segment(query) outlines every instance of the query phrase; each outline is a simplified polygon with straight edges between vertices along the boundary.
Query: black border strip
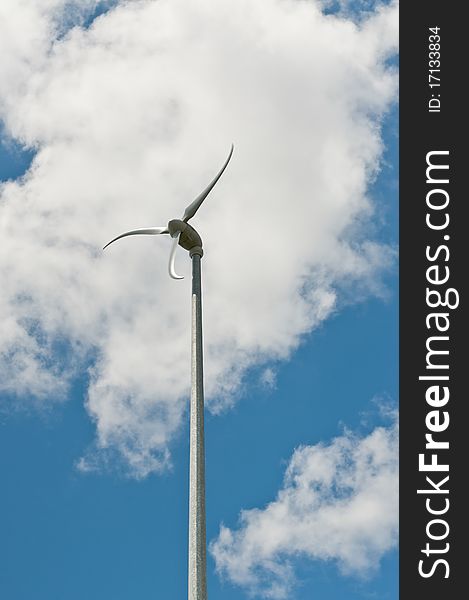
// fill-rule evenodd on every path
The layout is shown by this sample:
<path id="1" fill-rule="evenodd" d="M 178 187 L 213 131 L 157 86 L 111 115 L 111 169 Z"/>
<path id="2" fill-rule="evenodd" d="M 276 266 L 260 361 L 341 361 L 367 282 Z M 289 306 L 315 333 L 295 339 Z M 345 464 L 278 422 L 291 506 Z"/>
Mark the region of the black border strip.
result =
<path id="1" fill-rule="evenodd" d="M 400 453 L 400 598 L 450 599 L 462 597 L 465 588 L 464 561 L 463 507 L 469 502 L 464 498 L 465 458 L 469 453 L 463 441 L 469 434 L 466 430 L 465 405 L 468 401 L 463 382 L 467 351 L 462 319 L 465 300 L 466 258 L 469 254 L 465 242 L 469 237 L 464 216 L 469 199 L 462 186 L 467 169 L 464 164 L 467 152 L 462 140 L 467 123 L 463 90 L 467 69 L 463 68 L 462 51 L 469 36 L 468 26 L 457 3 L 429 1 L 423 2 L 402 2 L 400 8 L 400 405 L 401 430 Z M 426 448 L 429 433 L 433 442 L 441 442 L 440 446 Z M 432 168 L 427 172 L 428 162 L 449 168 Z M 443 306 L 446 297 L 450 305 L 460 304 L 453 308 Z M 446 377 L 450 379 L 419 379 L 419 377 Z M 449 469 L 429 471 L 433 459 L 435 469 Z M 439 59 L 439 63 L 428 64 L 431 59 Z M 440 349 L 448 354 L 431 353 Z M 428 29 L 439 27 L 437 34 Z M 431 50 L 440 53 L 429 56 Z M 433 42 L 440 46 L 428 47 Z"/>

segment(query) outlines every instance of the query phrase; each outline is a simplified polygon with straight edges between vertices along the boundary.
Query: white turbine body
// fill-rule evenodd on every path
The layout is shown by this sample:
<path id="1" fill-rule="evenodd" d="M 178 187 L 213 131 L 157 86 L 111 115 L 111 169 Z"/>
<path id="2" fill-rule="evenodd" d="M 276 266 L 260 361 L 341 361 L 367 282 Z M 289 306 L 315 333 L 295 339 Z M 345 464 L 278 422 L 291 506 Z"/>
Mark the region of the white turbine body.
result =
<path id="1" fill-rule="evenodd" d="M 183 225 L 180 229 L 173 227 L 170 233 L 169 224 L 165 227 L 155 227 L 134 229 L 119 235 L 106 244 L 103 248 L 103 250 L 116 241 L 127 236 L 140 235 L 149 235 L 170 234 L 173 239 L 169 260 L 168 271 L 171 278 L 176 279 L 183 279 L 183 276 L 178 275 L 175 270 L 175 259 L 176 249 L 180 240 L 180 236 L 184 229 Z M 186 207 L 184 214 L 180 222 L 186 224 L 196 213 L 203 202 L 220 178 L 227 166 L 233 153 L 234 147 L 232 144 L 228 157 L 220 170 L 214 178 L 209 184 L 196 198 L 193 202 Z M 172 223 L 176 223 L 175 219 Z"/>

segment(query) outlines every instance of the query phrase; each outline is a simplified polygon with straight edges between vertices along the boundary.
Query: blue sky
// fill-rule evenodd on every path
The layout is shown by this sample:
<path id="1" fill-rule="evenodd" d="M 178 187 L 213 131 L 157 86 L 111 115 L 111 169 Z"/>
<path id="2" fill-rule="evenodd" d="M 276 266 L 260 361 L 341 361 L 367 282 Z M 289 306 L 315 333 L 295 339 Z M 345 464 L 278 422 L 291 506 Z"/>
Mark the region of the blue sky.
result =
<path id="1" fill-rule="evenodd" d="M 1 589 L 4 596 L 15 600 L 37 599 L 128 598 L 184 597 L 186 581 L 188 462 L 187 427 L 174 445 L 174 471 L 139 483 L 108 475 L 80 475 L 72 466 L 93 435 L 92 427 L 82 407 L 82 389 L 78 384 L 70 402 L 46 417 L 18 415 L 2 418 L 1 467 L 5 491 L 2 495 L 2 557 Z M 206 421 L 208 540 L 217 535 L 220 522 L 235 524 L 241 507 L 261 506 L 271 500 L 282 480 L 285 464 L 296 445 L 330 439 L 340 432 L 340 422 L 361 430 L 361 416 L 366 413 L 374 424 L 377 412 L 370 400 L 377 395 L 397 399 L 397 357 L 396 296 L 388 303 L 373 301 L 345 311 L 331 321 L 295 355 L 294 360 L 280 370 L 277 390 L 268 393 L 254 388 L 233 412 Z M 398 598 L 397 551 L 385 555 L 378 573 L 368 580 L 340 576 L 335 565 L 301 560 L 299 568 L 301 583 L 292 597 L 299 599 Z M 210 559 L 208 584 L 211 597 L 243 598 L 242 591 L 219 580 Z M 339 364 L 343 375 L 335 376 Z"/>
<path id="2" fill-rule="evenodd" d="M 32 72 L 3 73 L 11 85 L 0 101 L 3 122 L 0 165 L 7 224 L 21 217 L 27 234 L 24 240 L 8 229 L 2 273 L 6 281 L 6 345 L 1 348 L 3 386 L 0 417 L 0 467 L 3 484 L 0 499 L 0 595 L 11 600 L 184 598 L 187 584 L 188 424 L 187 415 L 188 355 L 184 336 L 189 327 L 187 262 L 182 254 L 177 258 L 186 275 L 185 283 L 166 281 L 166 247 L 157 251 L 164 258 L 146 261 L 151 246 L 137 245 L 102 259 L 98 247 L 124 227 L 158 225 L 195 185 L 194 195 L 223 158 L 227 139 L 237 141 L 232 170 L 197 225 L 207 234 L 204 264 L 208 412 L 206 418 L 207 518 L 209 596 L 215 598 L 269 597 L 273 580 L 268 561 L 290 573 L 286 596 L 293 599 L 398 598 L 395 516 L 383 525 L 379 519 L 376 536 L 354 539 L 354 531 L 333 530 L 345 548 L 326 548 L 321 539 L 323 509 L 337 509 L 334 493 L 289 516 L 300 527 L 295 538 L 283 532 L 264 562 L 250 554 L 248 540 L 265 544 L 255 515 L 275 526 L 274 506 L 296 489 L 283 478 L 298 449 L 320 453 L 338 438 L 358 450 L 381 428 L 387 440 L 393 419 L 382 412 L 397 406 L 397 113 L 392 68 L 394 42 L 387 37 L 386 13 L 351 33 L 347 17 L 313 17 L 318 45 L 334 35 L 346 40 L 348 51 L 329 57 L 329 70 L 315 64 L 315 46 L 298 55 L 309 34 L 301 15 L 288 15 L 292 36 L 274 34 L 281 17 L 275 0 L 267 4 L 265 16 L 274 32 L 266 34 L 265 55 L 253 41 L 261 21 L 257 11 L 233 16 L 233 43 L 217 39 L 217 14 L 204 39 L 205 47 L 194 46 L 194 61 L 178 80 L 181 57 L 192 41 L 208 3 L 201 0 L 190 19 L 137 2 L 134 9 L 118 6 L 94 28 L 88 11 L 77 28 L 55 43 L 46 24 L 64 17 L 53 12 L 20 16 L 37 20 L 37 31 L 44 31 L 44 57 L 30 60 Z M 224 224 L 239 218 L 229 207 L 235 203 L 270 232 L 279 226 L 271 206 L 286 220 L 304 214 L 293 238 L 282 238 L 273 248 L 246 224 L 245 239 L 249 252 L 237 251 Z M 196 156 L 182 183 L 173 170 L 192 152 L 203 125 L 211 132 L 206 158 Z M 141 64 L 138 115 L 122 75 L 133 76 Z M 366 491 L 355 484 L 340 489 L 346 509 Z M 392 457 L 375 469 L 387 486 L 393 483 Z M 251 75 L 237 44 L 241 30 L 254 67 Z M 321 82 L 325 94 L 301 83 L 310 69 Z M 168 27 L 147 37 L 144 25 L 152 18 Z M 336 152 L 341 167 L 322 174 L 330 152 Z M 193 82 L 191 102 L 186 102 L 187 81 L 194 69 L 202 83 Z M 356 566 L 346 551 L 356 543 L 364 562 Z M 240 86 L 249 102 L 241 94 L 227 112 L 226 97 Z M 155 88 L 147 77 L 157 66 L 165 76 Z M 169 197 L 155 208 L 152 187 Z M 226 249 L 210 231 L 219 228 L 229 242 Z M 35 41 L 25 39 L 23 51 L 39 53 Z M 232 533 L 229 544 L 221 543 L 220 526 Z M 340 458 L 332 467 L 337 477 L 346 467 Z M 115 120 L 108 99 L 117 91 Z M 359 451 L 351 475 L 361 473 Z M 329 100 L 342 86 L 344 101 Z M 233 256 L 240 267 L 225 274 Z M 303 481 L 308 469 L 297 467 L 298 478 Z M 9 320 L 25 328 L 19 337 Z M 245 522 L 239 520 L 240 512 L 253 510 Z M 284 190 L 291 190 L 290 208 L 284 200 Z M 302 160 L 312 175 L 303 180 Z M 232 49 L 244 68 L 237 72 Z M 323 129 L 318 110 L 331 125 Z M 255 106 L 264 93 L 270 103 Z M 226 63 L 234 74 L 223 79 Z M 247 120 L 256 118 L 258 134 Z M 129 209 L 128 192 L 136 195 Z M 155 118 L 144 111 L 155 106 Z"/>

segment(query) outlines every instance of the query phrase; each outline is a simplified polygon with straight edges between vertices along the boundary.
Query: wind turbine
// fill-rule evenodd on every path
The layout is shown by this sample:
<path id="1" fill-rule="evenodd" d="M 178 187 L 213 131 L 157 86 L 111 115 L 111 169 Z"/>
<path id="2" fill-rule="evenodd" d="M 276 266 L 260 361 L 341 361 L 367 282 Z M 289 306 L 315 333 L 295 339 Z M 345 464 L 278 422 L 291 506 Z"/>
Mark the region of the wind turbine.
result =
<path id="1" fill-rule="evenodd" d="M 202 240 L 199 234 L 188 222 L 196 213 L 205 199 L 223 174 L 233 154 L 234 147 L 232 144 L 228 157 L 219 172 L 209 184 L 186 209 L 182 218 L 170 220 L 167 226 L 136 229 L 121 234 L 104 246 L 103 250 L 116 240 L 133 235 L 148 235 L 169 234 L 173 239 L 169 260 L 169 275 L 174 279 L 183 279 L 175 272 L 175 255 L 178 244 L 187 250 L 192 260 L 192 314 L 191 337 L 191 388 L 190 411 L 190 472 L 189 493 L 188 600 L 207 600 L 206 571 L 206 537 L 204 420 L 203 359 L 201 261 L 203 255 Z"/>

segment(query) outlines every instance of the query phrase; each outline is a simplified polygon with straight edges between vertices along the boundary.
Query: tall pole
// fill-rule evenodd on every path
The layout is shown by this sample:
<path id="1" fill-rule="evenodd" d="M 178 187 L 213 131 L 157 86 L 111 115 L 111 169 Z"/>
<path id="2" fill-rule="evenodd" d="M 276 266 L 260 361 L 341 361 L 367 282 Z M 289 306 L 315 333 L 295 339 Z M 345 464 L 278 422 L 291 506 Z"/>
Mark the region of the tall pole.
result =
<path id="1" fill-rule="evenodd" d="M 219 180 L 230 160 L 234 149 L 233 144 L 227 159 L 217 175 L 196 199 L 186 207 L 182 219 L 171 219 L 166 227 L 155 227 L 135 229 L 121 234 L 105 245 L 103 249 L 121 238 L 134 235 L 152 235 L 169 234 L 173 240 L 169 263 L 169 274 L 174 279 L 181 279 L 174 269 L 175 252 L 178 245 L 189 251 L 192 262 L 192 317 L 191 340 L 191 390 L 190 413 L 190 470 L 189 495 L 188 600 L 207 600 L 206 577 L 206 530 L 205 507 L 205 460 L 204 435 L 203 355 L 202 320 L 201 258 L 203 254 L 201 237 L 193 227 L 188 223 L 194 216 L 207 196 Z"/>
<path id="2" fill-rule="evenodd" d="M 190 250 L 192 261 L 192 324 L 191 347 L 191 390 L 190 413 L 190 471 L 189 494 L 189 519 L 188 600 L 207 600 L 206 573 L 206 528 L 205 505 L 205 469 L 203 368 L 202 311 L 201 266 L 202 248 L 198 246 Z"/>

